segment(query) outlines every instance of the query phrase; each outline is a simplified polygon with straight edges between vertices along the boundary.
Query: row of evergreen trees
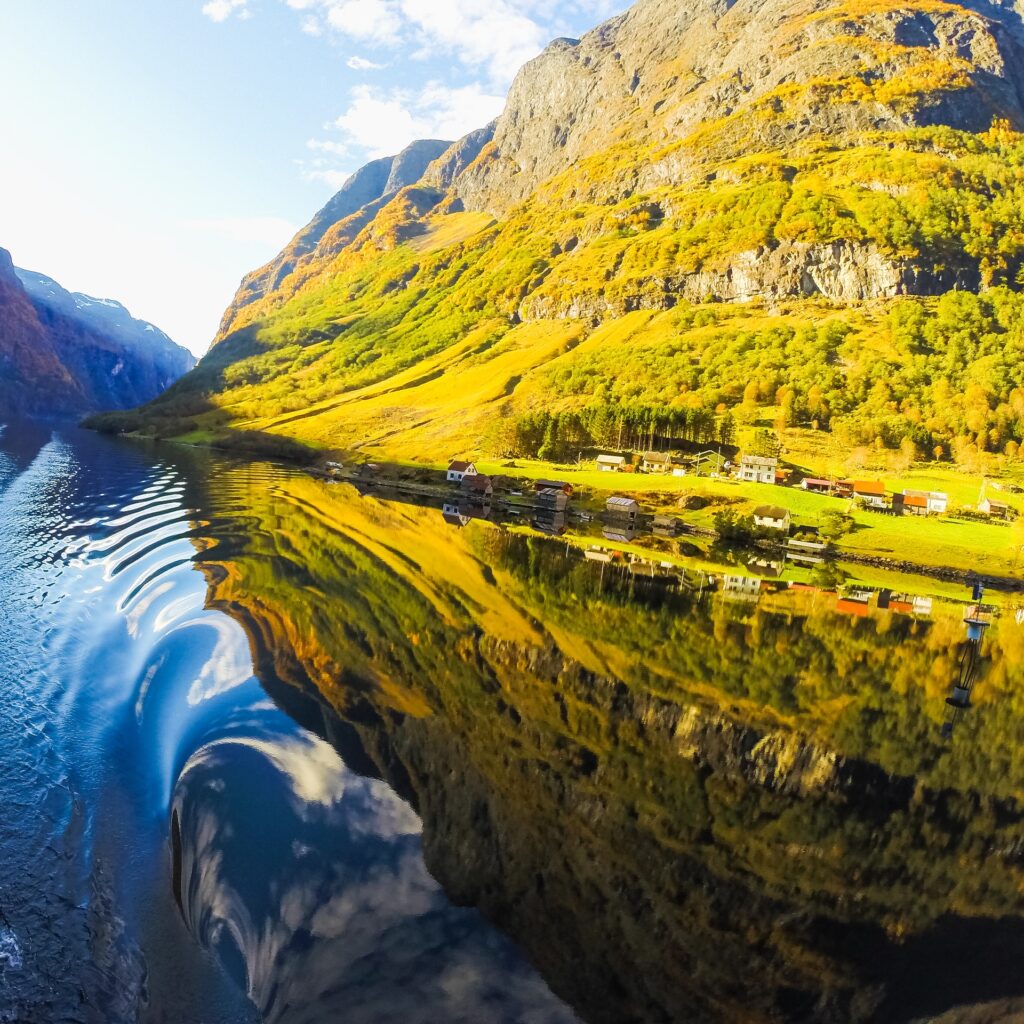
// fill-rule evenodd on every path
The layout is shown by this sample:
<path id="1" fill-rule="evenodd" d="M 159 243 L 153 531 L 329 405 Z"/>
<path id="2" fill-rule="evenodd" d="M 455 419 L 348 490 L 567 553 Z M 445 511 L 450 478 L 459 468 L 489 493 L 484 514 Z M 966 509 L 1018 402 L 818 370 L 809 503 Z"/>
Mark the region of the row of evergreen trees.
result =
<path id="1" fill-rule="evenodd" d="M 706 407 L 688 408 L 660 405 L 633 404 L 622 405 L 593 404 L 578 410 L 555 412 L 543 410 L 528 413 L 518 418 L 503 439 L 504 455 L 519 457 L 534 457 L 555 461 L 571 456 L 584 449 L 603 448 L 615 450 L 664 450 L 688 443 L 732 445 L 735 439 L 736 425 L 731 412 L 719 416 Z"/>

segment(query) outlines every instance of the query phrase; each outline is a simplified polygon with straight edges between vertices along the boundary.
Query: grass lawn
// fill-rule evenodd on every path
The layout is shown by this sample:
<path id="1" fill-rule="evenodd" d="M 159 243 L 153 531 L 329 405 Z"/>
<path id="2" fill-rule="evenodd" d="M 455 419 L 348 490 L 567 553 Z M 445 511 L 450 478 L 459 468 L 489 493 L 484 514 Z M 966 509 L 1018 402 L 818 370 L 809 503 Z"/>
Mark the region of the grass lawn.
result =
<path id="1" fill-rule="evenodd" d="M 532 479 L 561 478 L 595 494 L 582 502 L 599 508 L 608 492 L 635 496 L 648 511 L 674 510 L 679 496 L 696 493 L 717 502 L 701 510 L 678 513 L 688 524 L 712 529 L 715 512 L 726 502 L 744 515 L 760 504 L 778 505 L 788 509 L 797 525 L 816 526 L 825 510 L 851 511 L 857 527 L 841 541 L 838 547 L 855 553 L 932 566 L 946 566 L 1004 575 L 1015 571 L 1022 560 L 1014 558 L 1014 536 L 1008 525 L 960 520 L 943 517 L 897 517 L 854 508 L 849 500 L 807 492 L 800 488 L 737 482 L 706 477 L 616 473 L 529 460 L 515 460 L 514 468 L 489 461 L 476 463 L 483 473 Z M 982 482 L 957 471 L 932 468 L 905 474 L 902 478 L 882 477 L 889 490 L 908 488 L 946 491 L 953 505 L 975 502 Z M 1021 496 L 1001 493 L 999 498 L 1021 508 Z"/>

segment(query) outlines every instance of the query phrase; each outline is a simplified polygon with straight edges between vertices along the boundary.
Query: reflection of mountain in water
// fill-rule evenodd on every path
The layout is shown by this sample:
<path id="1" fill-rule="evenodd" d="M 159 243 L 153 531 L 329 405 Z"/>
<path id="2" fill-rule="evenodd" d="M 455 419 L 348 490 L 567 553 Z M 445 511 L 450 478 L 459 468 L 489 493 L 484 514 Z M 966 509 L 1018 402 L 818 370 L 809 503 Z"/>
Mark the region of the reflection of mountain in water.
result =
<path id="1" fill-rule="evenodd" d="M 589 1021 L 900 1019 L 1024 991 L 1008 961 L 1024 949 L 1024 821 L 1019 757 L 1024 733 L 1019 697 L 1022 631 L 1009 621 L 992 629 L 983 668 L 987 698 L 946 747 L 938 734 L 962 625 L 955 612 L 926 623 L 883 610 L 855 618 L 837 613 L 835 597 L 789 591 L 752 604 L 661 590 L 602 564 L 568 557 L 559 543 L 510 535 L 478 522 L 453 529 L 435 512 L 360 497 L 351 490 L 294 477 L 271 490 L 254 487 L 234 541 L 207 553 L 212 599 L 246 624 L 262 680 L 280 703 L 333 742 L 353 770 L 388 781 L 421 815 L 427 866 L 455 902 L 479 906 L 526 950 L 551 985 Z M 195 848 L 203 829 L 193 820 L 180 824 Z"/>

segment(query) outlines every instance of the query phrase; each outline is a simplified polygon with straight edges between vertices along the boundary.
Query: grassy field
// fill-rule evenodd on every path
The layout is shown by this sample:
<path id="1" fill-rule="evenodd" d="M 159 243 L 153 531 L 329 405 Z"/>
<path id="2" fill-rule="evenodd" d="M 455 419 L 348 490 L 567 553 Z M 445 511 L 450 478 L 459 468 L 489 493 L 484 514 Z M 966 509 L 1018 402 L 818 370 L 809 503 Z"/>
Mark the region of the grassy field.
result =
<path id="1" fill-rule="evenodd" d="M 761 504 L 773 504 L 789 509 L 796 526 L 817 526 L 826 509 L 851 513 L 856 527 L 837 546 L 858 555 L 879 557 L 926 566 L 944 566 L 1003 575 L 1016 572 L 1024 563 L 1020 547 L 1024 540 L 1010 524 L 981 522 L 944 516 L 900 517 L 856 508 L 849 500 L 807 492 L 798 487 L 745 483 L 706 477 L 601 472 L 591 467 L 559 465 L 517 459 L 512 465 L 485 461 L 477 464 L 481 472 L 530 479 L 555 478 L 568 480 L 582 493 L 578 502 L 598 510 L 609 493 L 619 493 L 636 497 L 647 511 L 671 511 L 696 527 L 713 528 L 714 515 L 725 506 L 745 515 Z M 952 507 L 973 504 L 981 490 L 981 479 L 944 468 L 929 467 L 895 476 L 881 477 L 890 491 L 911 488 L 944 491 L 949 495 Z M 707 498 L 713 503 L 698 511 L 677 512 L 678 500 L 693 493 Z M 999 497 L 1024 514 L 1023 496 L 998 492 Z"/>

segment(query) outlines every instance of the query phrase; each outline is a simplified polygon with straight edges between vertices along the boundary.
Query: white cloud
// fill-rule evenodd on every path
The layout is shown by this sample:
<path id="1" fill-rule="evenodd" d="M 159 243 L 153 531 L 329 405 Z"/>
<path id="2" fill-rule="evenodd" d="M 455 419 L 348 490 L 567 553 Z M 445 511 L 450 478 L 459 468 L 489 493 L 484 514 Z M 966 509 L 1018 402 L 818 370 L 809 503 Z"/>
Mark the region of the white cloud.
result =
<path id="1" fill-rule="evenodd" d="M 269 216 L 255 217 L 194 219 L 186 221 L 183 226 L 192 230 L 216 235 L 223 238 L 238 242 L 257 243 L 280 248 L 294 235 L 297 229 L 291 222 L 283 218 Z"/>
<path id="2" fill-rule="evenodd" d="M 305 180 L 316 182 L 322 182 L 326 184 L 335 192 L 339 190 L 344 184 L 347 179 L 351 176 L 351 172 L 346 170 L 312 168 L 304 171 Z"/>
<path id="3" fill-rule="evenodd" d="M 486 124 L 499 114 L 504 104 L 504 97 L 486 92 L 478 83 L 453 89 L 433 81 L 416 93 L 399 89 L 386 91 L 363 85 L 352 89 L 350 105 L 331 126 L 342 133 L 346 144 L 366 150 L 371 159 L 397 153 L 414 140 L 424 138 L 457 139 L 468 132 Z"/>
<path id="4" fill-rule="evenodd" d="M 251 13 L 247 8 L 248 0 L 210 0 L 202 6 L 202 13 L 207 17 L 216 22 L 224 22 L 234 14 L 238 17 L 244 19 L 249 17 Z"/>
<path id="5" fill-rule="evenodd" d="M 359 56 L 352 56 L 346 62 L 347 66 L 352 69 L 357 71 L 370 70 L 381 70 L 387 67 L 387 64 L 378 63 Z"/>
<path id="6" fill-rule="evenodd" d="M 317 32 L 327 26 L 334 34 L 376 47 L 395 48 L 402 46 L 415 51 L 416 56 L 425 59 L 440 56 L 453 56 L 462 63 L 485 71 L 493 83 L 504 88 L 521 65 L 539 52 L 555 30 L 549 6 L 539 0 L 450 0 L 440 4 L 433 0 L 286 0 L 289 7 L 306 13 L 303 29 L 312 17 Z M 349 66 L 361 70 L 369 69 L 367 65 L 357 66 L 351 62 Z M 606 6 L 605 0 L 591 0 L 599 6 Z"/>
<path id="7" fill-rule="evenodd" d="M 373 45 L 390 46 L 400 43 L 403 24 L 400 10 L 393 0 L 327 0 L 323 5 L 327 24 L 334 30 L 347 36 Z"/>

